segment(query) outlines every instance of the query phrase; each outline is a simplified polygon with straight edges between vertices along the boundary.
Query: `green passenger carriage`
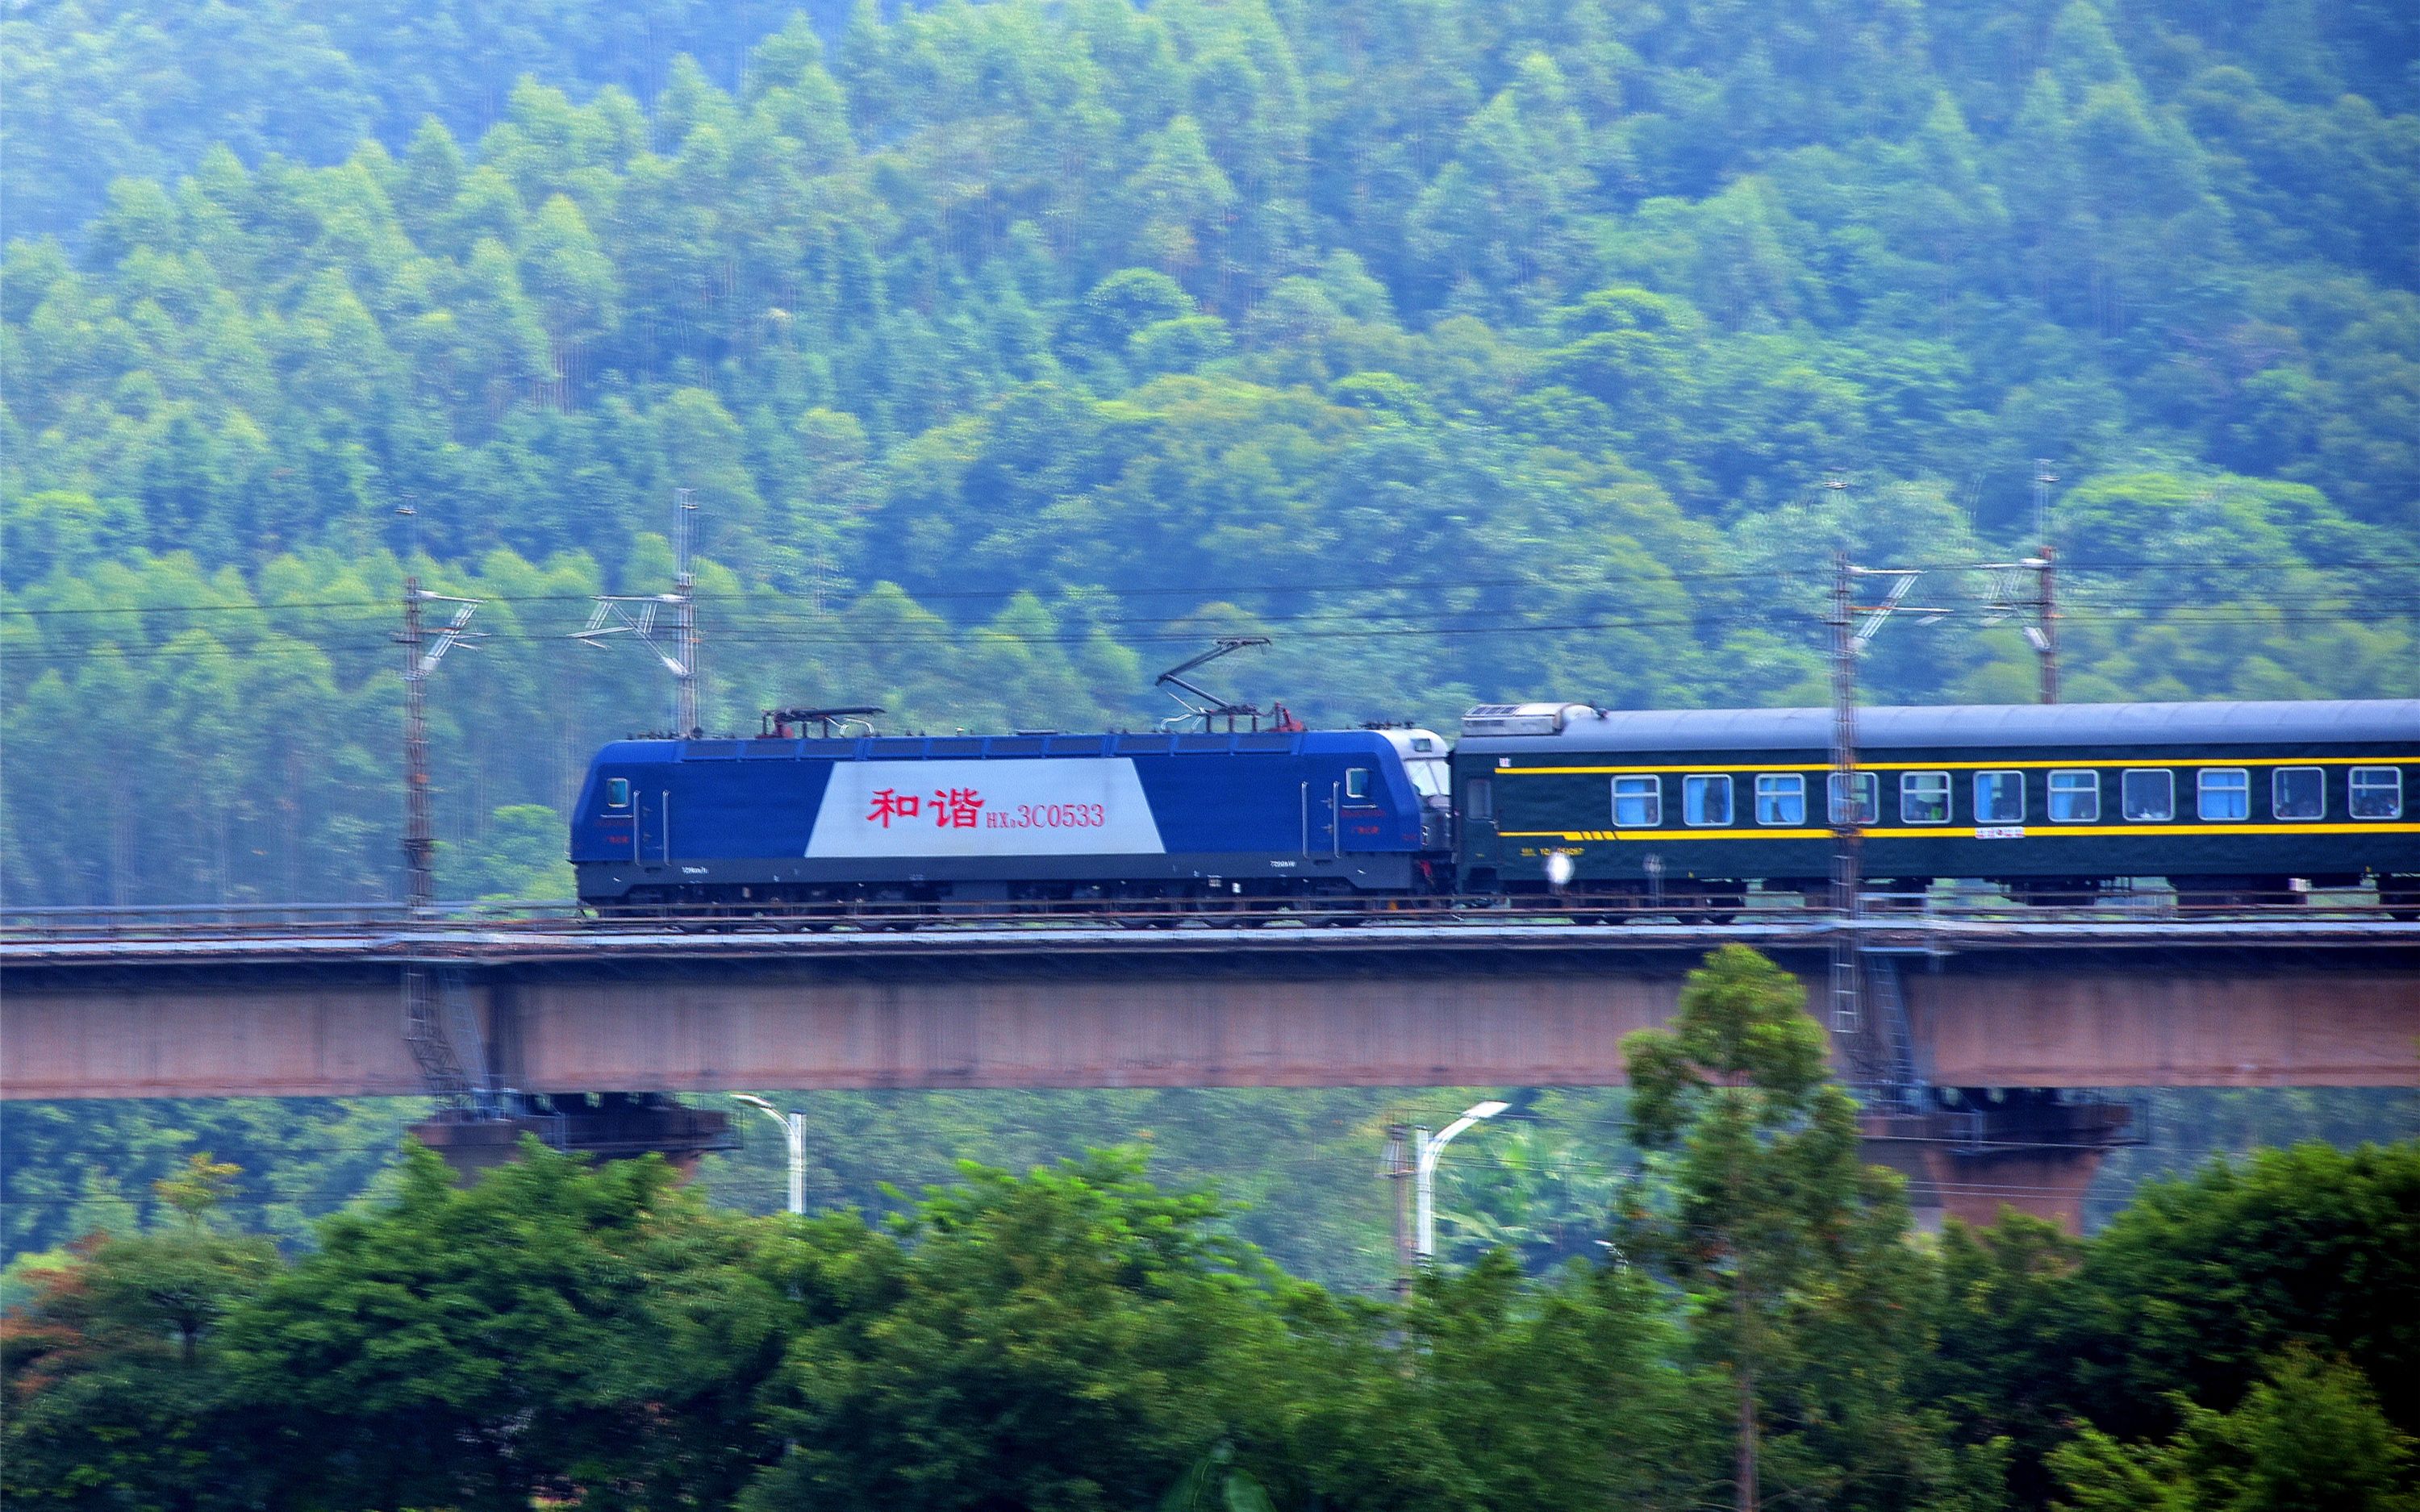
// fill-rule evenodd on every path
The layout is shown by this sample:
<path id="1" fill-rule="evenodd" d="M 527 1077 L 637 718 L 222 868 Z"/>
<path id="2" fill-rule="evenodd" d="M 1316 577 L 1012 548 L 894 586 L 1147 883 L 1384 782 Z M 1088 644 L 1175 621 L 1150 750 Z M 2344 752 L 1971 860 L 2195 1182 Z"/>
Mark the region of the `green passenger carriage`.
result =
<path id="1" fill-rule="evenodd" d="M 1857 820 L 1868 887 L 1904 894 L 1947 877 L 1998 883 L 2031 903 L 2081 902 L 2130 879 L 2166 879 L 2186 900 L 2286 899 L 2309 888 L 2376 885 L 2385 906 L 2420 908 L 2420 700 L 2402 701 L 1879 707 L 1857 711 Z M 1453 763 L 1464 894 L 1561 892 L 1579 901 L 1644 902 L 1715 916 L 1740 908 L 1750 887 L 1821 896 L 1832 856 L 1832 713 L 1826 709 L 1613 712 L 1577 703 L 1481 706 L 1467 715 Z"/>

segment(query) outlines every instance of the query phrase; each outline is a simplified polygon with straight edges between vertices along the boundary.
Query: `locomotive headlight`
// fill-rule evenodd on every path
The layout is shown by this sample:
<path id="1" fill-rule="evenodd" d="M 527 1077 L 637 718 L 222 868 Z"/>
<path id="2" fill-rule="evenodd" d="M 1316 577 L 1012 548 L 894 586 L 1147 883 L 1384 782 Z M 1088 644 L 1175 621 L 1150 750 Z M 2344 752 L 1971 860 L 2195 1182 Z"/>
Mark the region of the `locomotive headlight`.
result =
<path id="1" fill-rule="evenodd" d="M 1559 850 L 1551 854 L 1545 858 L 1544 869 L 1546 879 L 1553 888 L 1559 890 L 1570 883 L 1575 873 L 1575 862 L 1570 855 Z"/>

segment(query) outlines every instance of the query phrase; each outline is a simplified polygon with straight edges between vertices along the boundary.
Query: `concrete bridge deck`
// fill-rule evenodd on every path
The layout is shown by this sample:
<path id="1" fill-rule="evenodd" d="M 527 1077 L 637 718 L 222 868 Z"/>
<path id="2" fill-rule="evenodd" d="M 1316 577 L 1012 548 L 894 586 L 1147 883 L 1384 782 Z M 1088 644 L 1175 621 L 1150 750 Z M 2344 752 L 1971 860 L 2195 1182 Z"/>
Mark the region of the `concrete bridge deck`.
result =
<path id="1" fill-rule="evenodd" d="M 421 1089 L 400 1033 L 399 969 L 407 961 L 442 964 L 468 995 L 496 1078 L 522 1091 L 1176 1086 L 1606 1085 L 1621 1080 L 1621 1035 L 1668 1016 L 1686 971 L 1714 945 L 1745 942 L 1817 983 L 1839 923 L 1823 917 L 1750 917 L 1721 927 L 1634 921 L 1619 928 L 1466 918 L 1333 929 L 1202 924 L 1161 931 L 971 920 L 898 933 L 696 932 L 583 921 L 83 930 L 54 923 L 0 932 L 0 1094 L 11 1098 L 389 1094 Z M 2364 915 L 2133 918 L 1887 916 L 1853 926 L 1869 960 L 1893 962 L 1920 1072 L 1934 1084 L 1972 1087 L 2420 1086 L 2420 926 Z"/>

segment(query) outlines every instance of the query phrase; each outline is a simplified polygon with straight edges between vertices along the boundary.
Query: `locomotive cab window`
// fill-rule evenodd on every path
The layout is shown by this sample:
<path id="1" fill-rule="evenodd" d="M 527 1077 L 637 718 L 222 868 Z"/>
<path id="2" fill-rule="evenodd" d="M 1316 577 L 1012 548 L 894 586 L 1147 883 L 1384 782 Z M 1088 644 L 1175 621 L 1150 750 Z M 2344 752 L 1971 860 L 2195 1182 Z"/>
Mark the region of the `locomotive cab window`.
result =
<path id="1" fill-rule="evenodd" d="M 2273 774 L 2273 815 L 2278 820 L 2316 820 L 2325 817 L 2324 771 L 2317 766 L 2279 767 Z"/>
<path id="2" fill-rule="evenodd" d="M 2249 812 L 2249 779 L 2247 769 L 2202 769 L 2197 778 L 2197 816 L 2204 821 L 2230 821 L 2246 819 Z"/>
<path id="3" fill-rule="evenodd" d="M 2086 768 L 2051 771 L 2048 780 L 2048 816 L 2055 823 L 2096 823 L 2100 816 L 2100 775 Z"/>
<path id="4" fill-rule="evenodd" d="M 2399 768 L 2391 766 L 2355 766 L 2350 773 L 2350 814 L 2354 819 L 2390 820 L 2400 817 L 2402 810 L 2402 774 Z"/>
<path id="5" fill-rule="evenodd" d="M 1979 825 L 2022 824 L 2024 816 L 2023 775 L 2019 770 L 1977 772 L 1974 777 L 1975 823 Z"/>
<path id="6" fill-rule="evenodd" d="M 1466 790 L 1466 817 L 1474 821 L 1490 823 L 1494 821 L 1492 779 L 1481 778 L 1470 779 Z"/>
<path id="7" fill-rule="evenodd" d="M 1903 823 L 1914 825 L 1940 825 L 1948 822 L 1950 808 L 1950 777 L 1946 771 L 1902 773 L 1900 779 L 1900 816 Z"/>
<path id="8" fill-rule="evenodd" d="M 1348 799 L 1366 800 L 1368 796 L 1370 768 L 1357 766 L 1347 769 L 1345 776 L 1344 795 Z"/>
<path id="9" fill-rule="evenodd" d="M 1661 825 L 1662 779 L 1655 776 L 1618 776 L 1611 779 L 1612 822 L 1618 827 L 1655 827 Z"/>
<path id="10" fill-rule="evenodd" d="M 1755 780 L 1757 822 L 1761 825 L 1801 825 L 1806 822 L 1805 779 L 1800 774 L 1759 775 Z"/>
<path id="11" fill-rule="evenodd" d="M 1732 821 L 1732 779 L 1727 775 L 1686 776 L 1683 780 L 1683 815 L 1685 823 L 1692 825 L 1729 825 Z"/>
<path id="12" fill-rule="evenodd" d="M 2129 822 L 2163 822 L 2175 818 L 2173 773 L 2164 768 L 2126 769 L 2121 779 L 2121 801 L 2123 816 Z"/>
<path id="13" fill-rule="evenodd" d="M 631 788 L 630 780 L 626 778 L 612 778 L 607 780 L 605 795 L 607 807 L 613 809 L 625 809 L 629 806 Z"/>
<path id="14" fill-rule="evenodd" d="M 1828 787 L 1833 823 L 1846 822 L 1861 825 L 1877 825 L 1880 817 L 1877 775 L 1870 772 L 1854 773 L 1856 789 L 1856 811 L 1853 818 L 1846 816 L 1841 777 L 1836 773 L 1828 779 Z"/>

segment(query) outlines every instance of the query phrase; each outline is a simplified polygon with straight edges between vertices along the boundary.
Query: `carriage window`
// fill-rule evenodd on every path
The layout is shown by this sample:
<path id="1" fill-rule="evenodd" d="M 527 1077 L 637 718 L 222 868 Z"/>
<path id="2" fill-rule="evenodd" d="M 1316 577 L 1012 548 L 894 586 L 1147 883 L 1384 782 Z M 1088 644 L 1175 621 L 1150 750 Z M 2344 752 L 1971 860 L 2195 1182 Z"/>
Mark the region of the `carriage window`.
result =
<path id="1" fill-rule="evenodd" d="M 613 778 L 608 779 L 606 786 L 606 803 L 609 808 L 621 809 L 628 807 L 630 799 L 630 780 L 626 778 Z"/>
<path id="2" fill-rule="evenodd" d="M 2402 812 L 2402 775 L 2399 768 L 2389 766 L 2358 766 L 2351 769 L 2350 777 L 2350 814 L 2356 819 L 2397 819 Z"/>
<path id="3" fill-rule="evenodd" d="M 1474 821 L 1493 823 L 1492 779 L 1474 779 L 1468 782 L 1466 792 L 1466 818 Z"/>
<path id="4" fill-rule="evenodd" d="M 1368 795 L 1369 768 L 1357 767 L 1347 768 L 1344 792 L 1346 797 L 1354 799 L 1366 799 Z"/>
<path id="5" fill-rule="evenodd" d="M 1950 806 L 1950 779 L 1947 772 L 1905 772 L 1900 778 L 1900 807 L 1902 822 L 1913 825 L 1945 824 L 1948 821 Z"/>
<path id="6" fill-rule="evenodd" d="M 2241 820 L 2249 817 L 2249 780 L 2246 769 L 2205 769 L 2197 775 L 2197 812 L 2202 820 Z"/>
<path id="7" fill-rule="evenodd" d="M 2166 821 L 2174 818 L 2173 773 L 2165 769 L 2128 769 L 2121 776 L 2121 801 L 2123 817 L 2130 822 Z"/>
<path id="8" fill-rule="evenodd" d="M 1799 825 L 1805 823 L 1805 781 L 1802 775 L 1759 775 L 1755 780 L 1757 820 L 1760 825 Z"/>
<path id="9" fill-rule="evenodd" d="M 2096 770 L 2056 770 L 2049 775 L 2048 797 L 2050 820 L 2062 823 L 2095 823 L 2100 817 L 2100 777 Z"/>
<path id="10" fill-rule="evenodd" d="M 1977 772 L 1974 777 L 1975 822 L 1978 825 L 2010 825 L 2023 823 L 2024 815 L 2023 774 L 2017 770 Z"/>
<path id="11" fill-rule="evenodd" d="M 1661 778 L 1653 776 L 1619 776 L 1612 779 L 1612 820 L 1617 827 L 1655 827 L 1661 825 Z"/>
<path id="12" fill-rule="evenodd" d="M 2324 771 L 2317 766 L 2280 767 L 2273 772 L 2273 815 L 2281 820 L 2314 820 L 2325 817 Z"/>
<path id="13" fill-rule="evenodd" d="M 1732 779 L 1726 775 L 1716 776 L 1691 776 L 1684 778 L 1684 821 L 1691 825 L 1729 825 L 1731 822 Z"/>
<path id="14" fill-rule="evenodd" d="M 1843 810 L 1846 807 L 1842 795 L 1841 777 L 1836 773 L 1829 778 L 1828 784 L 1833 824 L 1846 822 L 1860 825 L 1879 824 L 1878 777 L 1872 772 L 1856 772 L 1854 776 L 1857 796 L 1856 812 L 1854 819 L 1846 819 Z"/>

